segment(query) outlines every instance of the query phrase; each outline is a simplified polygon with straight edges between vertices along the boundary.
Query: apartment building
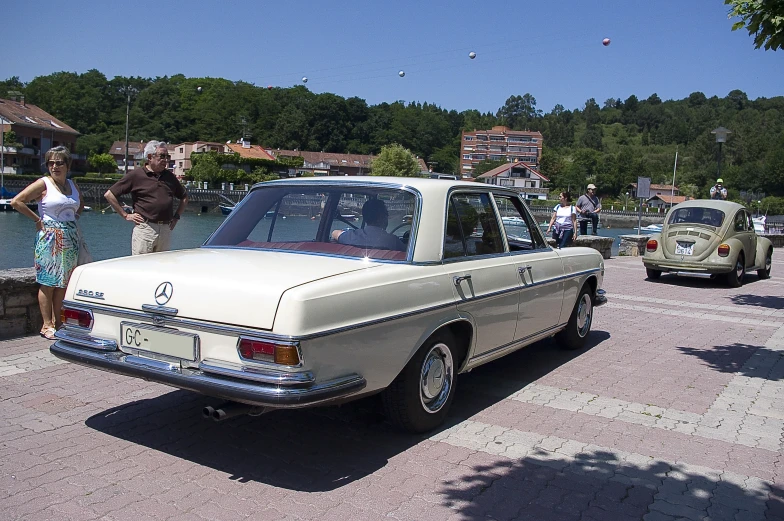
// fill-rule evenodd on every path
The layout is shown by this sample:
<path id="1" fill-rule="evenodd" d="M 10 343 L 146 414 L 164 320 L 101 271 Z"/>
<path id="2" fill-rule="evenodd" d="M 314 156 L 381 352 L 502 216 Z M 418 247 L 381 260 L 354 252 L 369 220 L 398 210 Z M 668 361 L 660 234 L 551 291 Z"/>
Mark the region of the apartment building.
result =
<path id="1" fill-rule="evenodd" d="M 20 147 L 2 142 L 2 159 L 4 174 L 18 174 L 47 172 L 44 163 L 45 154 L 51 148 L 64 145 L 71 152 L 73 160 L 72 169 L 79 170 L 84 168 L 84 156 L 75 154 L 75 143 L 79 133 L 68 125 L 36 106 L 26 103 L 23 96 L 18 100 L 0 99 L 0 128 L 4 133 L 12 130 Z"/>
<path id="2" fill-rule="evenodd" d="M 293 150 L 267 149 L 267 152 L 276 158 L 291 158 L 302 157 L 304 161 L 302 167 L 289 169 L 289 177 L 297 177 L 307 174 L 311 174 L 315 176 L 345 176 L 368 175 L 370 171 L 370 165 L 374 156 L 369 155 L 316 152 Z M 421 163 L 420 168 L 425 164 Z"/>
<path id="3" fill-rule="evenodd" d="M 461 153 L 460 170 L 461 174 L 472 174 L 478 164 L 484 161 L 506 161 L 510 163 L 523 163 L 534 169 L 538 169 L 542 151 L 542 134 L 537 131 L 521 131 L 511 130 L 504 126 L 495 126 L 490 130 L 476 130 L 471 132 L 463 131 L 461 138 Z"/>

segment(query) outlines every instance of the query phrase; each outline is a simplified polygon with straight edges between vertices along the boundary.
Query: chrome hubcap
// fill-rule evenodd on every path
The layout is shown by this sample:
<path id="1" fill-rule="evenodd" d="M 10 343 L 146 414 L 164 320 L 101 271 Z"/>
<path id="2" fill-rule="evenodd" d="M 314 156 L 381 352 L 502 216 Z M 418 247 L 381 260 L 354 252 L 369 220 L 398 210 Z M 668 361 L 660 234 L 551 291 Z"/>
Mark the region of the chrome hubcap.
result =
<path id="1" fill-rule="evenodd" d="M 422 366 L 420 382 L 420 400 L 425 410 L 430 413 L 437 413 L 446 402 L 451 392 L 453 381 L 453 361 L 451 352 L 445 344 L 439 343 L 432 347 L 425 358 Z"/>
<path id="2" fill-rule="evenodd" d="M 581 338 L 587 335 L 590 329 L 592 318 L 592 304 L 590 296 L 584 293 L 578 304 L 577 313 L 577 330 L 578 334 Z"/>
<path id="3" fill-rule="evenodd" d="M 736 274 L 739 281 L 743 278 L 744 270 L 744 265 L 740 258 L 738 258 L 736 266 Z"/>
<path id="4" fill-rule="evenodd" d="M 771 270 L 772 262 L 772 258 L 769 254 L 766 258 L 766 264 L 765 262 L 766 270 L 770 271 Z"/>

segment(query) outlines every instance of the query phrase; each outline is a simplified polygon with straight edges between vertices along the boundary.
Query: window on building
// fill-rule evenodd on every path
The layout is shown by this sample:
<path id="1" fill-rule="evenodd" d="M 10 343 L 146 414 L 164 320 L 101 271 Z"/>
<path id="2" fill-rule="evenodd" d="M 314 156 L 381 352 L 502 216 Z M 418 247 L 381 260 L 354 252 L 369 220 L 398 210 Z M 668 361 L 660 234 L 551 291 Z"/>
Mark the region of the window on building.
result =
<path id="1" fill-rule="evenodd" d="M 179 161 L 179 167 L 182 168 L 183 168 L 183 161 Z"/>
<path id="2" fill-rule="evenodd" d="M 184 153 L 184 147 L 180 147 L 179 152 L 179 153 L 183 154 L 181 153 Z"/>
<path id="3" fill-rule="evenodd" d="M 467 141 L 472 141 L 474 140 L 474 136 L 464 136 L 464 140 Z"/>
<path id="4" fill-rule="evenodd" d="M 463 157 L 463 159 L 467 159 L 469 160 L 471 159 L 471 155 L 469 154 L 464 154 Z"/>

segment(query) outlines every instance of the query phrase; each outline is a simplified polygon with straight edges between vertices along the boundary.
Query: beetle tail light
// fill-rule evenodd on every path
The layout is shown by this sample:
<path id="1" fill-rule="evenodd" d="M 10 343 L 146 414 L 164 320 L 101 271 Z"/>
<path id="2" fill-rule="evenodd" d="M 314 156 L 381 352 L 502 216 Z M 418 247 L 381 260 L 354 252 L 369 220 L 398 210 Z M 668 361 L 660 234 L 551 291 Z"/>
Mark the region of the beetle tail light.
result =
<path id="1" fill-rule="evenodd" d="M 726 257 L 729 255 L 730 251 L 730 247 L 727 243 L 723 243 L 718 246 L 717 252 L 720 257 Z"/>
<path id="2" fill-rule="evenodd" d="M 300 361 L 298 349 L 295 345 L 281 344 L 257 339 L 247 338 L 240 338 L 237 349 L 242 359 L 269 362 L 282 365 L 298 365 Z"/>
<path id="3" fill-rule="evenodd" d="M 93 324 L 93 318 L 92 313 L 88 310 L 77 308 L 73 308 L 63 307 L 61 314 L 62 323 L 68 326 L 74 326 L 87 329 L 91 329 Z"/>
<path id="4" fill-rule="evenodd" d="M 651 239 L 647 241 L 646 246 L 646 250 L 649 252 L 655 252 L 658 248 L 658 241 L 654 239 Z"/>

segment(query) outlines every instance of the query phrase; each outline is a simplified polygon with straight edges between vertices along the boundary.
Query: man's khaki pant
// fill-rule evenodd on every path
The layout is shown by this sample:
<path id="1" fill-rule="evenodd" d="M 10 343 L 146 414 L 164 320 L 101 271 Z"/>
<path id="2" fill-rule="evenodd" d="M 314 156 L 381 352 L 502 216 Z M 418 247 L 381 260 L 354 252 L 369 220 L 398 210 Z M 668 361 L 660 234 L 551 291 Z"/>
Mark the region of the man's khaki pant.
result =
<path id="1" fill-rule="evenodd" d="M 148 222 L 134 226 L 132 237 L 132 255 L 136 255 L 157 252 L 168 251 L 170 248 L 170 242 L 171 232 L 169 224 L 159 224 Z"/>

